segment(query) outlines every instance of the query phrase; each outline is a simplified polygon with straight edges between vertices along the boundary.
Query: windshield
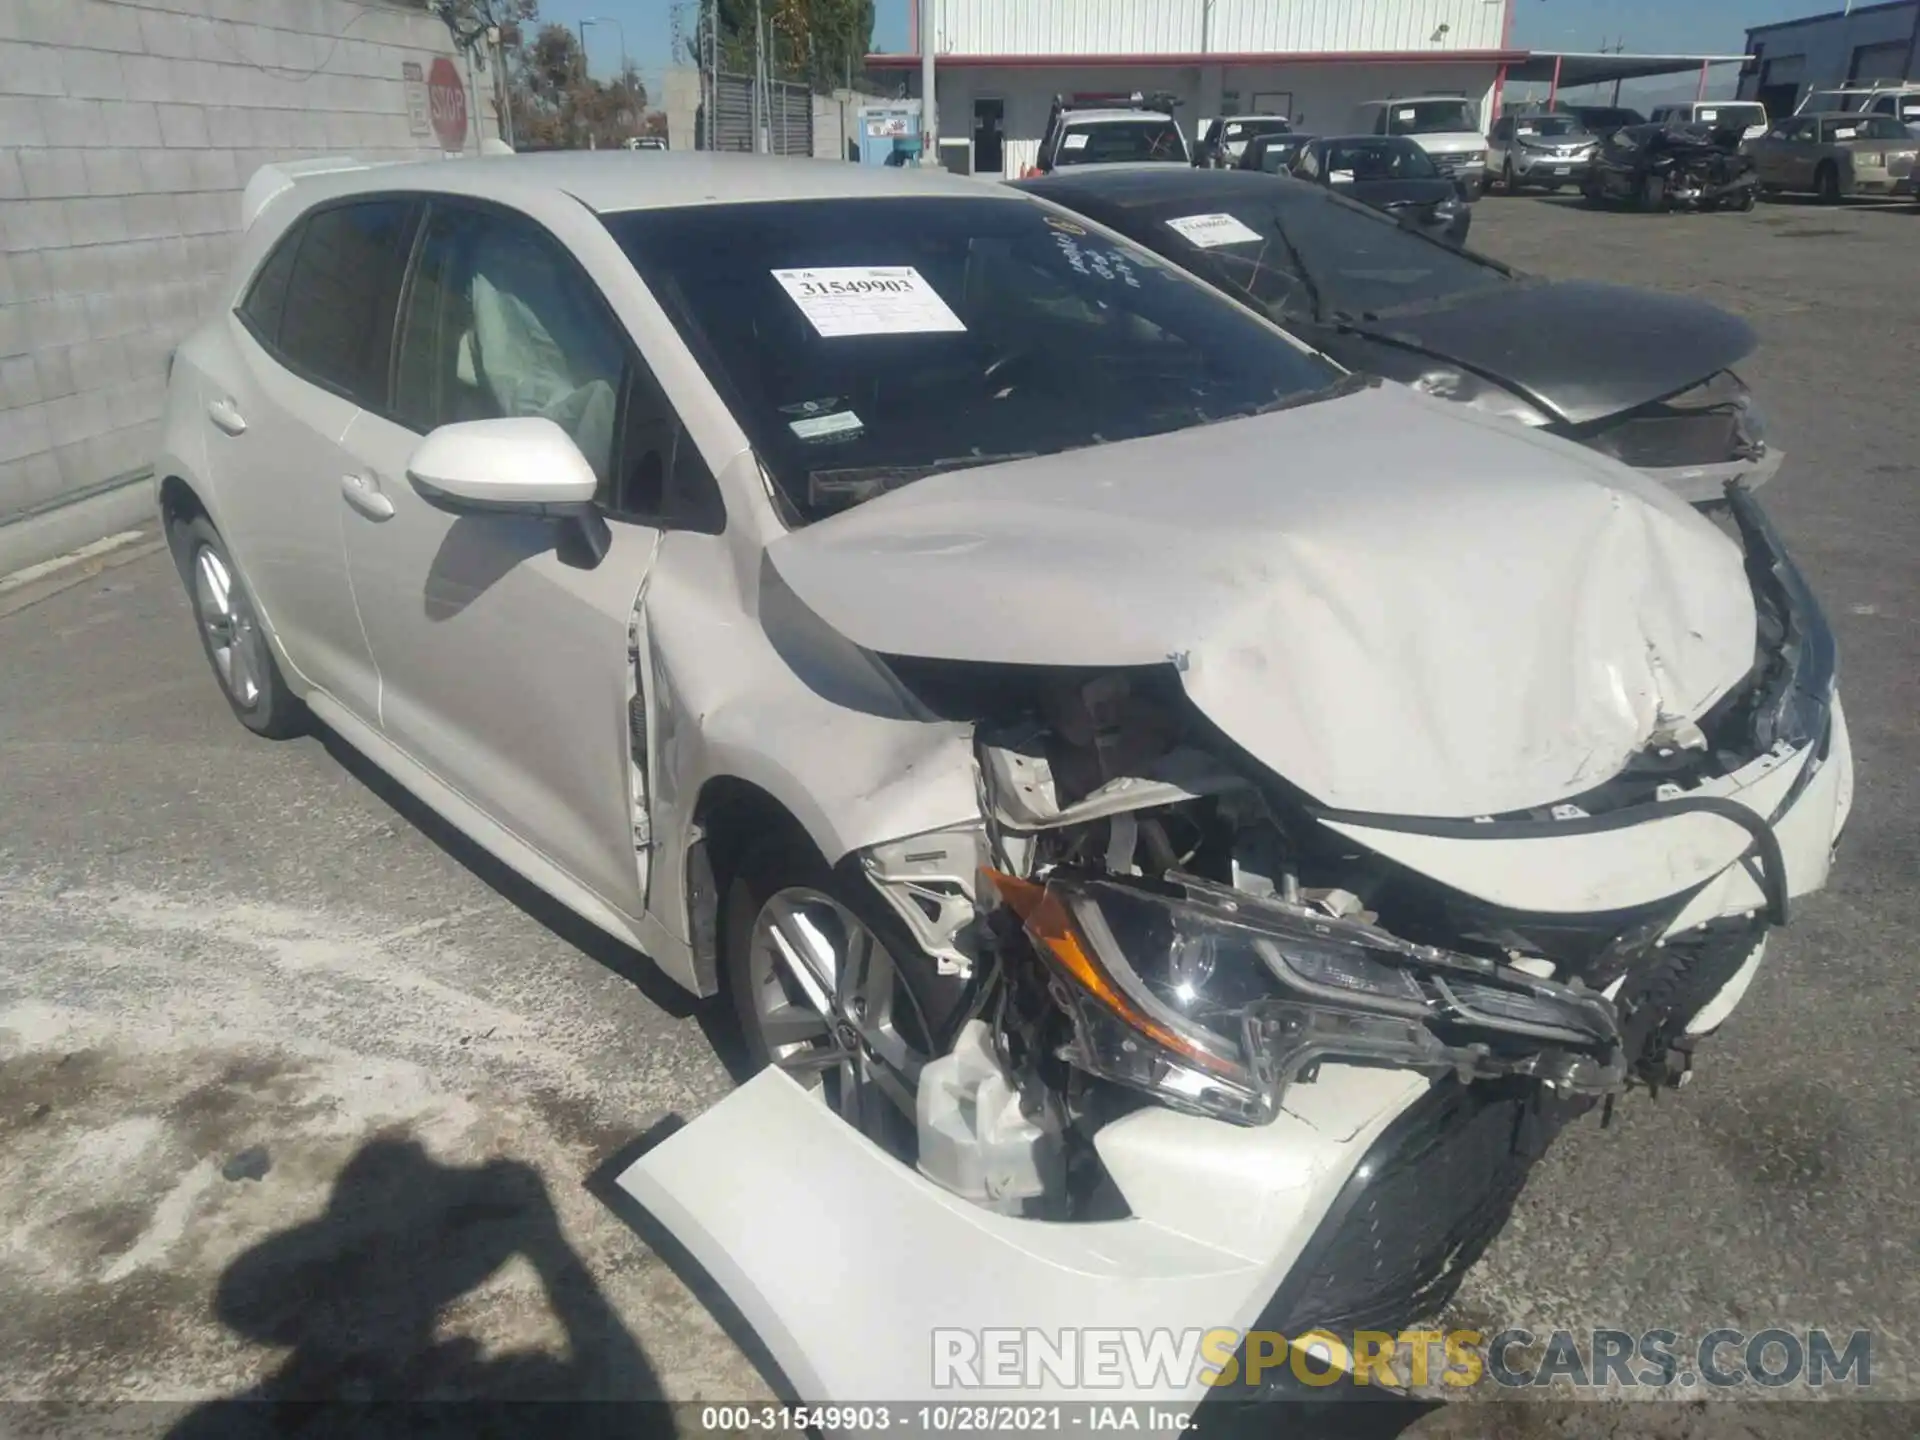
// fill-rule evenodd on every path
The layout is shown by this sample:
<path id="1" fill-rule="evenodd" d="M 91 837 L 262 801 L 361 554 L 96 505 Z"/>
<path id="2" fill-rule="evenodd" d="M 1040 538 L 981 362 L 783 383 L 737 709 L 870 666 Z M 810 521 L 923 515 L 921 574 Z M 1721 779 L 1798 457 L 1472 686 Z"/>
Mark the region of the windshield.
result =
<path id="1" fill-rule="evenodd" d="M 1211 282 L 1254 304 L 1276 320 L 1369 320 L 1392 311 L 1434 303 L 1516 282 L 1497 265 L 1417 235 L 1382 213 L 1323 191 L 1276 186 L 1271 196 L 1240 190 L 1219 200 L 1216 214 L 1194 214 L 1213 205 L 1163 201 L 1101 211 L 1108 224 L 1155 246 Z"/>
<path id="2" fill-rule="evenodd" d="M 1587 137 L 1583 123 L 1575 117 L 1560 115 L 1544 115 L 1515 121 L 1515 134 L 1523 138 L 1544 138 Z"/>
<path id="3" fill-rule="evenodd" d="M 1249 143 L 1249 152 L 1260 168 L 1269 173 L 1280 173 L 1289 170 L 1301 151 L 1310 141 L 1312 137 L 1290 136 L 1275 136 Z"/>
<path id="4" fill-rule="evenodd" d="M 1326 150 L 1326 165 L 1329 177 L 1333 181 L 1376 181 L 1439 178 L 1439 171 L 1423 149 L 1410 141 L 1384 140 L 1331 141 Z"/>
<path id="5" fill-rule="evenodd" d="M 1646 123 L 1645 117 L 1635 110 L 1623 108 L 1593 108 L 1580 111 L 1579 116 L 1589 129 L 1632 126 Z"/>
<path id="6" fill-rule="evenodd" d="M 1093 163 L 1186 162 L 1188 158 L 1180 132 L 1172 118 L 1108 121 L 1066 128 L 1054 162 L 1060 166 Z"/>
<path id="7" fill-rule="evenodd" d="M 1747 128 L 1767 125 L 1768 117 L 1764 107 L 1758 104 L 1721 103 L 1716 105 L 1696 106 L 1693 119 L 1698 123 L 1721 128 L 1736 126 Z"/>
<path id="8" fill-rule="evenodd" d="M 1277 118 L 1230 120 L 1225 122 L 1222 132 L 1222 140 L 1229 145 L 1241 144 L 1256 136 L 1288 133 L 1291 128 L 1287 121 Z"/>
<path id="9" fill-rule="evenodd" d="M 1478 132 L 1480 128 L 1476 109 L 1471 102 L 1461 99 L 1390 102 L 1386 111 L 1388 119 L 1386 133 L 1393 135 L 1407 135 Z"/>
<path id="10" fill-rule="evenodd" d="M 1164 433 L 1310 399 L 1344 379 L 1342 371 L 1137 247 L 1109 241 L 1031 200 L 982 194 L 767 202 L 655 209 L 610 216 L 607 223 L 731 409 L 801 524 L 932 473 Z"/>
<path id="11" fill-rule="evenodd" d="M 1906 140 L 1912 138 L 1906 126 L 1889 116 L 1875 115 L 1863 115 L 1839 120 L 1824 121 L 1822 125 L 1823 140 L 1830 143 L 1860 140 Z"/>

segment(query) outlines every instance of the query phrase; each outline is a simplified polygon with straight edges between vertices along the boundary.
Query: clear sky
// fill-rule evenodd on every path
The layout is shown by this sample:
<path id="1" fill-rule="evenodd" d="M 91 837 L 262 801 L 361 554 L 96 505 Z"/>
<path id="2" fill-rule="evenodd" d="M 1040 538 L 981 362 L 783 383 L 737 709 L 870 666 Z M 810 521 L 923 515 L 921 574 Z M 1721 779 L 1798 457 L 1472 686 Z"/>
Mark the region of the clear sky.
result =
<path id="1" fill-rule="evenodd" d="M 1515 0 L 1514 43 L 1521 48 L 1591 50 L 1624 42 L 1631 52 L 1739 54 L 1746 27 L 1841 8 L 1845 0 Z M 627 49 L 652 87 L 671 53 L 672 15 L 678 10 L 683 33 L 692 33 L 697 0 L 542 0 L 543 19 L 575 25 L 582 17 L 603 16 L 621 23 L 590 25 L 586 32 L 591 72 L 610 77 L 618 68 L 623 27 Z M 908 0 L 876 0 L 876 49 L 898 51 L 906 48 Z"/>

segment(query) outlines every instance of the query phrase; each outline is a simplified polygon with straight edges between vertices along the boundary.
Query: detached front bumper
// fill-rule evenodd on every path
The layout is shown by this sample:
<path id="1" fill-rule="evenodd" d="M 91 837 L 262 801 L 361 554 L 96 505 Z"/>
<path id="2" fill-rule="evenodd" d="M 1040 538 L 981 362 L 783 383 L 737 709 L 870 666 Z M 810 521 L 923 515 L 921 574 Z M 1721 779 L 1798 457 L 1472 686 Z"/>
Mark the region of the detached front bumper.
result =
<path id="1" fill-rule="evenodd" d="M 1217 1391 L 1206 1377 L 1264 1315 L 1301 1321 L 1325 1309 L 1325 1322 L 1418 1304 L 1471 1262 L 1446 1235 L 1483 1212 L 1480 1158 L 1461 1167 L 1448 1225 L 1423 1225 L 1411 1214 L 1407 1245 L 1375 1232 L 1381 1206 L 1411 1206 L 1438 1140 L 1461 1134 L 1476 1158 L 1492 1130 L 1480 1100 L 1468 1105 L 1414 1073 L 1326 1064 L 1317 1083 L 1294 1087 L 1275 1121 L 1251 1128 L 1147 1106 L 1109 1124 L 1096 1135 L 1097 1151 L 1133 1214 L 1113 1222 L 1057 1223 L 992 1214 L 934 1184 L 880 1149 L 780 1070 L 768 1069 L 633 1165 L 616 1182 L 673 1234 L 737 1305 L 800 1398 L 818 1402 L 1197 1402 Z M 1186 1344 L 1185 1364 L 1132 1366 L 1126 1347 Z M 1033 1366 L 1029 1339 L 1078 1349 L 1063 1366 Z M 1212 1331 L 1215 1349 L 1203 1359 L 1198 1339 Z M 1504 1173 L 1484 1180 L 1503 1191 Z"/>

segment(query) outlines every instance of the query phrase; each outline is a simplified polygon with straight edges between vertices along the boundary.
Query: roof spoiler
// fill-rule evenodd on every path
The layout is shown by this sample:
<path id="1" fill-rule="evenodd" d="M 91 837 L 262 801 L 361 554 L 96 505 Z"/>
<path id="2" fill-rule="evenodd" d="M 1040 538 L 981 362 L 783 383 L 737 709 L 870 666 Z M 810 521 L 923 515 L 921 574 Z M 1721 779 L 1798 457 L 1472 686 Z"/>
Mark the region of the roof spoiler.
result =
<path id="1" fill-rule="evenodd" d="M 300 181 L 321 175 L 365 170 L 401 162 L 368 160 L 347 156 L 321 158 L 270 163 L 261 167 L 247 183 L 241 201 L 241 230 L 247 230 L 274 199 Z"/>

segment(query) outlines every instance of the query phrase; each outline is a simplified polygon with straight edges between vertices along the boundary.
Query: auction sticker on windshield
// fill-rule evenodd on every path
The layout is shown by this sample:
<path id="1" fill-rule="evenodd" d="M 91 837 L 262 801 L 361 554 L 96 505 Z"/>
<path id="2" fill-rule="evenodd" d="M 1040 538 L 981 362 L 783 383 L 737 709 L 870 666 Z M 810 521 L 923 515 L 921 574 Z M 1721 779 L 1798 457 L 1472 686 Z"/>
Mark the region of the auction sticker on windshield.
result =
<path id="1" fill-rule="evenodd" d="M 1206 248 L 1261 241 L 1261 235 L 1236 217 L 1226 213 L 1208 213 L 1169 219 L 1165 223 L 1197 247 Z"/>
<path id="2" fill-rule="evenodd" d="M 966 327 L 913 266 L 893 267 L 836 267 L 774 270 L 770 272 L 822 337 L 831 337 L 964 331 Z"/>

